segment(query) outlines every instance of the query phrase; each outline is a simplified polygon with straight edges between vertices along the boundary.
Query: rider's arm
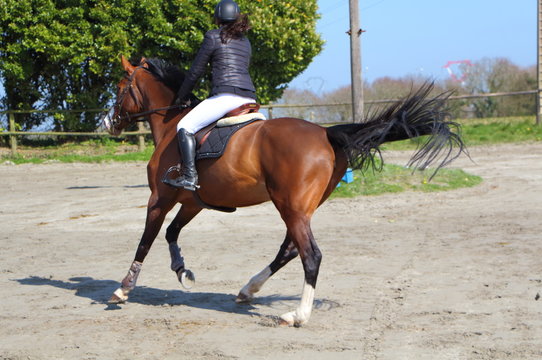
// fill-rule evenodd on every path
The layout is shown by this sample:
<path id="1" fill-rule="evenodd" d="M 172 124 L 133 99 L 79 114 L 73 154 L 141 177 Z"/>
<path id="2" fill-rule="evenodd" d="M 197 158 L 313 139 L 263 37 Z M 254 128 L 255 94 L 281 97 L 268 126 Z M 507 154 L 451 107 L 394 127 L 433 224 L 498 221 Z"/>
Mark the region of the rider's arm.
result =
<path id="1" fill-rule="evenodd" d="M 194 87 L 198 79 L 205 73 L 206 67 L 210 60 L 212 54 L 214 50 L 214 40 L 209 31 L 205 35 L 203 42 L 189 71 L 186 75 L 184 80 L 177 94 L 177 98 L 181 100 L 188 96 Z"/>

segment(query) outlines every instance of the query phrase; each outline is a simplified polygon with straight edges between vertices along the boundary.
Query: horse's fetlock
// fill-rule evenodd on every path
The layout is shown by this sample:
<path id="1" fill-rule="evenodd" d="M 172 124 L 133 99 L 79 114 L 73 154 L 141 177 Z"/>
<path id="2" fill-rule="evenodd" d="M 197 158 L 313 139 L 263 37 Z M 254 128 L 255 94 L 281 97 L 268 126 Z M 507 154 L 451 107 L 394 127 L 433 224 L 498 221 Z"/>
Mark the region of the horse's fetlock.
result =
<path id="1" fill-rule="evenodd" d="M 184 264 L 184 259 L 181 255 L 180 253 L 180 249 L 177 243 L 178 242 L 172 242 L 170 243 L 169 244 L 169 248 L 171 260 L 171 270 L 177 273 L 180 271 L 178 270 L 183 270 L 185 265 Z"/>

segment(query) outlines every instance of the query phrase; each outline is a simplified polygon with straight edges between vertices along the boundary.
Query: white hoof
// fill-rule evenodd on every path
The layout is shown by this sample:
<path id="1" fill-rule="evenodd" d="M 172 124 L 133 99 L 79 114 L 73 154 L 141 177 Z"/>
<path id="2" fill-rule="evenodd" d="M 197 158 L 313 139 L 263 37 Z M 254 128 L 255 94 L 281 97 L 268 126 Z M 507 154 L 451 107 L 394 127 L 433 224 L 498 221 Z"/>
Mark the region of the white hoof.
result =
<path id="1" fill-rule="evenodd" d="M 122 288 L 118 288 L 113 294 L 109 300 L 108 303 L 113 304 L 123 303 L 127 301 L 128 300 L 128 296 L 129 290 L 125 290 Z"/>
<path id="2" fill-rule="evenodd" d="M 272 273 L 270 268 L 268 266 L 251 278 L 248 284 L 245 285 L 240 291 L 235 301 L 238 303 L 249 303 L 254 299 L 254 294 L 260 290 L 264 283 L 268 280 Z"/>
<path id="3" fill-rule="evenodd" d="M 307 323 L 308 321 L 308 317 L 302 316 L 301 316 L 296 312 L 298 311 L 291 311 L 280 316 L 281 321 L 281 325 L 285 325 L 299 327 Z"/>
<path id="4" fill-rule="evenodd" d="M 191 289 L 195 284 L 195 276 L 191 270 L 186 269 L 182 271 L 182 272 L 178 277 L 181 284 L 185 289 Z"/>
<path id="5" fill-rule="evenodd" d="M 281 316 L 281 324 L 298 327 L 308 322 L 311 315 L 314 296 L 314 287 L 313 287 L 305 282 L 302 295 L 301 302 L 298 308 L 294 311 L 286 313 Z"/>

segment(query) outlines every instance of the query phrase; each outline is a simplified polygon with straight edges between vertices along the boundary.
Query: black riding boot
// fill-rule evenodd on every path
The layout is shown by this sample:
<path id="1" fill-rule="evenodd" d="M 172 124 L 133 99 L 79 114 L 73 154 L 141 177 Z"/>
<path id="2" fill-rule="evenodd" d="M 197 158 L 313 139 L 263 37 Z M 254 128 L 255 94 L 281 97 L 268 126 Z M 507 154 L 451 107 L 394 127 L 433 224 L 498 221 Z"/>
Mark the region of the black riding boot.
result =
<path id="1" fill-rule="evenodd" d="M 181 156 L 182 165 L 181 168 L 181 173 L 179 177 L 175 179 L 165 178 L 162 181 L 166 184 L 176 188 L 182 188 L 191 191 L 195 191 L 198 186 L 197 184 L 198 180 L 198 175 L 196 169 L 195 163 L 196 141 L 194 135 L 181 128 L 177 134 L 178 143 Z"/>

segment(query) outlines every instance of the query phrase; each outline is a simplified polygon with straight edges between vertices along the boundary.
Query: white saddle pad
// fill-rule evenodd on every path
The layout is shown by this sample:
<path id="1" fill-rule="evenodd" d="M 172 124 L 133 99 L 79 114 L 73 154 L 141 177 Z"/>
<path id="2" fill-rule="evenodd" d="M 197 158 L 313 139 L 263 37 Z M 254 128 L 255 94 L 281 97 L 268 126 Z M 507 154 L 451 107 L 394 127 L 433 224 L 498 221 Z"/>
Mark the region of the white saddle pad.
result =
<path id="1" fill-rule="evenodd" d="M 217 127 L 222 127 L 234 125 L 248 121 L 257 119 L 258 120 L 266 120 L 266 118 L 264 114 L 257 112 L 253 113 L 252 113 L 235 116 L 222 119 L 217 122 Z"/>

